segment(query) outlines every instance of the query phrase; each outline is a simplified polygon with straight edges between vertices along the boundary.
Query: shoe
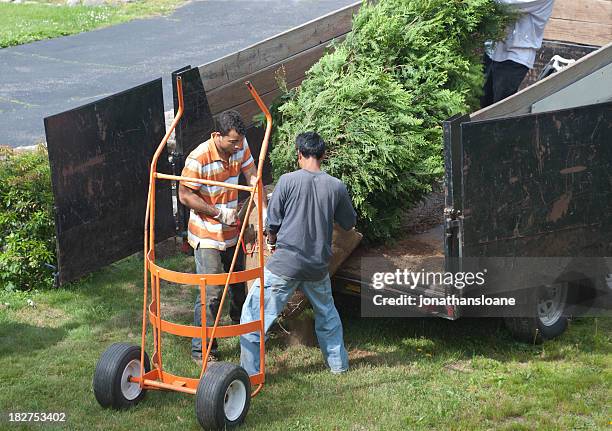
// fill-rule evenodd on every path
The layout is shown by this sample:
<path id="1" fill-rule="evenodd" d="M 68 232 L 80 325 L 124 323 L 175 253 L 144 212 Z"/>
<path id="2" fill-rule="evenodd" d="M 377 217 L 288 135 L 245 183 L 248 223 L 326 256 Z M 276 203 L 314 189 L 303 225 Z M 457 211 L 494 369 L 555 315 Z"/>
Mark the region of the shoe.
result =
<path id="1" fill-rule="evenodd" d="M 192 360 L 200 367 L 202 367 L 203 363 L 202 358 L 201 356 L 192 356 Z M 211 353 L 208 357 L 208 362 L 217 362 L 218 360 L 217 354 L 215 354 Z"/>

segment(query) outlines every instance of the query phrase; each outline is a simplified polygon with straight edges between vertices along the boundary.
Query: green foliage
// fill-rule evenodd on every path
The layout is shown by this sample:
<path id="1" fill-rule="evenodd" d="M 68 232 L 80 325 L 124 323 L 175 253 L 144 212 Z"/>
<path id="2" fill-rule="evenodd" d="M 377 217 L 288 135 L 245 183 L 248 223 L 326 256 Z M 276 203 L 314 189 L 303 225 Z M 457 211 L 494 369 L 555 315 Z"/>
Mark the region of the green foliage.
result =
<path id="1" fill-rule="evenodd" d="M 0 290 L 28 290 L 51 287 L 53 283 L 53 272 L 49 265 L 55 264 L 55 233 L 53 217 L 53 197 L 50 178 L 50 172 L 46 150 L 41 146 L 35 151 L 16 154 L 6 151 L 0 154 Z"/>
<path id="2" fill-rule="evenodd" d="M 298 91 L 285 97 L 286 101 L 279 106 L 274 114 L 277 122 L 271 157 L 275 178 L 296 168 L 294 141 L 299 133 L 314 129 L 324 138 L 328 146 L 324 169 L 347 184 L 358 214 L 358 227 L 369 241 L 385 241 L 399 230 L 401 214 L 430 190 L 431 184 L 443 175 L 442 138 L 441 122 L 451 116 L 474 108 L 482 85 L 481 48 L 485 40 L 500 37 L 510 17 L 504 8 L 492 0 L 382 0 L 374 5 L 364 3 L 353 22 L 353 30 L 346 40 L 336 45 L 311 68 Z"/>
<path id="3" fill-rule="evenodd" d="M 172 12 L 183 0 L 142 0 L 125 3 L 119 2 L 97 6 L 87 6 L 81 5 L 67 6 L 64 0 L 41 0 L 24 2 L 20 4 L 0 2 L 0 48 L 17 45 L 50 38 L 74 34 L 128 21 L 137 18 Z"/>

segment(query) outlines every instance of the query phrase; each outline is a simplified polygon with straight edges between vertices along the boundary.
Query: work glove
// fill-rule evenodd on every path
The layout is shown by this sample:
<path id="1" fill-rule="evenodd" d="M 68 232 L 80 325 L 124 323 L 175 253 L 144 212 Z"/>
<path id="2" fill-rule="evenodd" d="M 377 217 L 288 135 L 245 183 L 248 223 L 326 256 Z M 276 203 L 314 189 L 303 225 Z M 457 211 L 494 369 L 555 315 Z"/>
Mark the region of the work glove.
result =
<path id="1" fill-rule="evenodd" d="M 224 208 L 219 208 L 219 214 L 215 218 L 223 224 L 230 226 L 237 224 L 238 218 L 238 213 L 236 209 Z"/>

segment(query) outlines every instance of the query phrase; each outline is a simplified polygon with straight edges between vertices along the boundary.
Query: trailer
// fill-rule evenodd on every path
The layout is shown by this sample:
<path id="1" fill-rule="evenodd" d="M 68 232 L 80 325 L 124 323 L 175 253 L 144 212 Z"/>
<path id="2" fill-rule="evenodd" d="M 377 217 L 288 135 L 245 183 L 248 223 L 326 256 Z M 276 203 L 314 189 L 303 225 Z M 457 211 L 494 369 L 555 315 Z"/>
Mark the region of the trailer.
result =
<path id="1" fill-rule="evenodd" d="M 434 315 L 454 320 L 464 316 L 502 316 L 514 336 L 525 341 L 541 341 L 564 332 L 569 314 L 603 312 L 610 297 L 606 278 L 612 271 L 612 205 L 611 91 L 612 45 L 597 48 L 609 42 L 612 23 L 595 0 L 578 5 L 562 0 L 556 3 L 534 70 L 530 72 L 518 94 L 478 112 L 453 118 L 444 123 L 445 182 L 414 210 L 406 214 L 402 235 L 393 244 L 375 247 L 360 246 L 332 277 L 335 293 L 362 297 L 362 315 Z M 207 136 L 214 117 L 227 109 L 237 109 L 248 123 L 247 141 L 257 143 L 261 132 L 251 119 L 256 106 L 235 90 L 247 78 L 261 88 L 263 101 L 271 104 L 281 93 L 276 77 L 280 71 L 289 89 L 300 84 L 308 68 L 318 60 L 332 40 L 342 40 L 350 30 L 351 19 L 360 6 L 359 2 L 222 58 L 197 67 L 190 66 L 176 72 L 186 85 L 186 106 L 192 106 L 193 113 L 186 112 L 187 121 L 177 129 L 177 148 L 185 154 Z M 459 288 L 456 284 L 424 283 L 410 287 L 386 283 L 383 295 L 434 298 L 513 297 L 518 304 L 515 308 L 471 307 L 452 304 L 373 309 L 372 298 L 381 292 L 372 285 L 373 273 L 401 271 L 446 274 L 456 274 L 487 269 L 487 284 L 476 289 Z M 580 59 L 562 71 L 537 81 L 539 73 L 555 54 Z M 269 166 L 264 167 L 264 183 L 272 181 Z M 251 146 L 254 156 L 259 149 Z"/>
<path id="2" fill-rule="evenodd" d="M 503 317 L 508 328 L 516 338 L 529 342 L 553 338 L 566 330 L 568 317 L 575 315 L 597 315 L 610 309 L 612 262 L 612 92 L 612 44 L 608 44 L 561 71 L 492 106 L 472 114 L 452 118 L 444 123 L 445 168 L 444 204 L 438 196 L 435 206 L 438 217 L 429 215 L 429 224 L 420 232 L 410 229 L 410 222 L 419 225 L 418 217 L 407 213 L 407 232 L 393 246 L 385 248 L 359 247 L 334 278 L 337 291 L 362 296 L 362 312 L 372 307 L 372 296 L 379 293 L 372 283 L 375 272 L 407 268 L 411 272 L 457 273 L 473 270 L 488 271 L 486 284 L 470 290 L 456 285 L 424 283 L 408 288 L 402 284 L 385 285 L 395 296 L 407 295 L 434 298 L 493 296 L 511 296 L 517 304 L 516 309 L 449 305 L 403 309 L 405 315 L 418 311 L 454 320 L 462 316 L 488 316 Z M 427 217 L 429 202 L 420 206 Z M 427 199 L 436 201 L 433 194 Z"/>

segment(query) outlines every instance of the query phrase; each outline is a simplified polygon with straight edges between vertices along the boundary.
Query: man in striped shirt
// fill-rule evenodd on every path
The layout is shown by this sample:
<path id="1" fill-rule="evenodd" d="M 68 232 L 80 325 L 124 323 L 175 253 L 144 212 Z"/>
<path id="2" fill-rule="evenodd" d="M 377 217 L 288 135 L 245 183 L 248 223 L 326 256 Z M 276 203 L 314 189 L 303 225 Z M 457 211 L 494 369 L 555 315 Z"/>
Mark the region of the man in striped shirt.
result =
<path id="1" fill-rule="evenodd" d="M 188 242 L 193 247 L 197 274 L 228 273 L 239 235 L 237 204 L 238 206 L 238 190 L 217 186 L 204 185 L 200 183 L 181 181 L 179 185 L 179 201 L 191 210 L 188 228 Z M 220 115 L 217 126 L 210 139 L 201 144 L 189 154 L 181 176 L 209 180 L 231 184 L 238 184 L 241 171 L 251 186 L 255 186 L 257 173 L 245 136 L 246 128 L 238 112 L 234 111 L 226 111 Z M 229 313 L 234 324 L 239 324 L 242 307 L 246 296 L 244 283 L 231 284 L 229 291 L 230 304 Z M 207 326 L 212 326 L 218 311 L 223 286 L 206 285 L 206 318 Z M 202 338 L 192 338 L 192 358 L 200 365 L 202 358 Z M 194 326 L 201 326 L 201 304 L 199 294 L 195 300 L 194 315 Z M 234 270 L 239 271 L 244 269 L 244 256 L 241 251 L 238 256 Z M 211 359 L 216 359 L 218 353 L 215 339 L 211 352 Z"/>

